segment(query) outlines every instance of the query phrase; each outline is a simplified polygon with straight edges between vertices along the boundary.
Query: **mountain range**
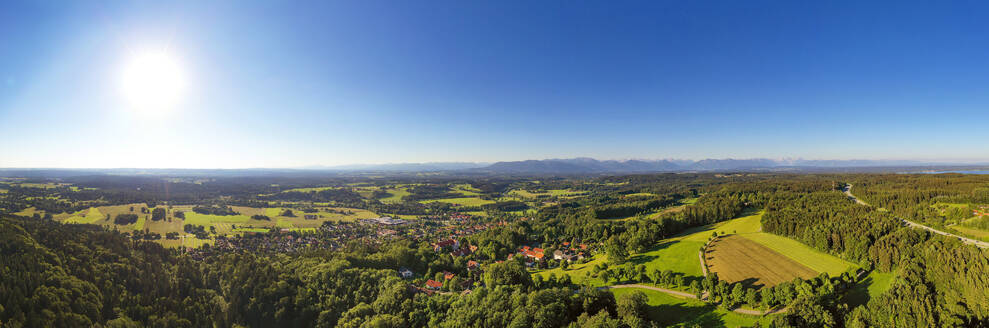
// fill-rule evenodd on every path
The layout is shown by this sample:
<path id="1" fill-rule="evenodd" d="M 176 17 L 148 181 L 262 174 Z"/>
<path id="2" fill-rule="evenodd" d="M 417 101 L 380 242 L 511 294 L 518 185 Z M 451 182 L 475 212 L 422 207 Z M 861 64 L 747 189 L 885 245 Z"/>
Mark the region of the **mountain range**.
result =
<path id="1" fill-rule="evenodd" d="M 505 174 L 575 174 L 673 172 L 704 171 L 816 169 L 867 168 L 891 167 L 890 168 L 942 166 L 985 165 L 985 163 L 976 164 L 966 163 L 930 162 L 903 160 L 819 160 L 785 159 L 780 160 L 760 158 L 752 159 L 719 159 L 685 160 L 668 159 L 658 160 L 599 160 L 591 158 L 572 158 L 568 159 L 555 159 L 512 161 L 504 161 L 493 163 L 418 163 L 321 167 L 327 170 L 356 171 L 452 171 Z"/>

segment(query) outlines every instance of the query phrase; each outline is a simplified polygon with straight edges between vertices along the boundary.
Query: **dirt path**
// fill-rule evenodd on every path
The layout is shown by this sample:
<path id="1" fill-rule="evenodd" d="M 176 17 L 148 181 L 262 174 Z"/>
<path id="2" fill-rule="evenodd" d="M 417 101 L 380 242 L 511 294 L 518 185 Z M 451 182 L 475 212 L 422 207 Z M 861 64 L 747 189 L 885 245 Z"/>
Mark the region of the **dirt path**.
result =
<path id="1" fill-rule="evenodd" d="M 708 275 L 707 267 L 706 267 L 704 259 L 704 251 L 699 251 L 699 257 L 700 265 L 702 269 L 703 276 L 706 278 Z"/>
<path id="2" fill-rule="evenodd" d="M 931 227 L 907 220 L 902 218 L 898 218 L 910 227 L 924 229 L 930 232 L 958 239 L 964 243 L 974 245 L 980 248 L 989 248 L 989 243 L 960 236 L 935 229 Z M 852 185 L 848 184 L 845 188 L 844 191 L 847 196 L 855 201 L 859 204 L 867 206 L 871 206 L 854 196 L 851 192 Z"/>
<path id="3" fill-rule="evenodd" d="M 675 296 L 692 299 L 697 299 L 696 295 L 684 292 L 662 288 L 636 284 L 623 284 L 621 285 L 615 285 L 600 287 L 610 289 L 627 288 L 638 288 L 656 291 Z M 742 314 L 760 316 L 763 315 L 768 315 L 781 313 L 785 313 L 788 309 L 784 307 L 779 309 L 772 309 L 768 311 L 763 311 L 748 309 L 737 308 L 731 311 Z M 706 298 L 706 291 L 705 294 L 701 296 Z"/>
<path id="4" fill-rule="evenodd" d="M 624 284 L 622 285 L 616 285 L 606 286 L 604 287 L 609 289 L 626 288 L 639 288 L 657 291 L 676 296 L 693 299 L 697 299 L 696 295 L 684 292 L 678 291 L 662 288 L 643 285 L 635 284 Z"/>

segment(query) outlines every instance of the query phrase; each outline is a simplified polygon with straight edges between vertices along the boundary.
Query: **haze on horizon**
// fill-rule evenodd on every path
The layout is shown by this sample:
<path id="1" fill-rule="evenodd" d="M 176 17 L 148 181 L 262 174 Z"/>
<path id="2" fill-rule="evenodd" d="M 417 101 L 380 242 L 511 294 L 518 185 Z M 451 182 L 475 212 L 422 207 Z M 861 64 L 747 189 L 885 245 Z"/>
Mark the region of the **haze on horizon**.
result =
<path id="1" fill-rule="evenodd" d="M 370 1 L 278 3 L 109 1 L 105 2 L 14 2 L 0 5 L 0 167 L 117 168 L 265 168 L 374 163 L 475 162 L 584 157 L 601 159 L 732 158 L 877 159 L 971 162 L 989 161 L 989 64 L 989 22 L 978 15 L 989 10 L 987 2 L 899 2 L 892 4 L 839 1 L 826 3 L 689 1 L 597 3 L 500 1 L 488 3 L 448 1 L 406 3 Z"/>

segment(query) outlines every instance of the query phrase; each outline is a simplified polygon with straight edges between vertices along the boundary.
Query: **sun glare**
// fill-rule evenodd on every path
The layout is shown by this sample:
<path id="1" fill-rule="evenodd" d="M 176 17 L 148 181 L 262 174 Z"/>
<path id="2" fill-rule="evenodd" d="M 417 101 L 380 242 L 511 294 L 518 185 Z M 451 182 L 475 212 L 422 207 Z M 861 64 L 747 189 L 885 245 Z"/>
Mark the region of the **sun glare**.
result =
<path id="1" fill-rule="evenodd" d="M 121 79 L 121 92 L 129 107 L 135 110 L 143 112 L 160 112 L 174 108 L 181 100 L 186 87 L 186 82 L 181 66 L 174 56 L 163 50 L 139 52 L 135 54 L 124 64 Z"/>

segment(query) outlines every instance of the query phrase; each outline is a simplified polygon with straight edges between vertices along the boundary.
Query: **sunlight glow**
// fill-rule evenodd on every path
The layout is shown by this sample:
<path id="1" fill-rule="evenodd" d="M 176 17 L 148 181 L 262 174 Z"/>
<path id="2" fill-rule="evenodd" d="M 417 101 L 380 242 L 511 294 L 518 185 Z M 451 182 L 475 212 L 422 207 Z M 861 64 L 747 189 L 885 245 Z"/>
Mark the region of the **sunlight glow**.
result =
<path id="1" fill-rule="evenodd" d="M 173 108 L 182 100 L 186 87 L 185 76 L 181 66 L 174 56 L 163 50 L 153 50 L 135 53 L 126 61 L 122 71 L 121 80 L 121 94 L 131 109 L 145 113 L 160 113 Z"/>

